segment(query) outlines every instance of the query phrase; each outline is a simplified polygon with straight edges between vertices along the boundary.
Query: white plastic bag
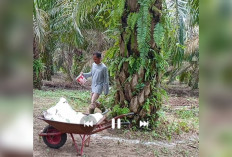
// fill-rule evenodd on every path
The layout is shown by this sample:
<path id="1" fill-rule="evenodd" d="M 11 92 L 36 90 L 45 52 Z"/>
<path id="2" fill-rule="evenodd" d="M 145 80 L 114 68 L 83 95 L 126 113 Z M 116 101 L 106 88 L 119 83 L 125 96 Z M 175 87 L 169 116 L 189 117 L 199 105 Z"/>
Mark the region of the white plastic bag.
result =
<path id="1" fill-rule="evenodd" d="M 73 110 L 71 106 L 70 106 L 65 98 L 61 97 L 59 102 L 54 106 L 50 108 L 46 111 L 45 110 L 43 114 L 45 118 L 45 119 L 57 121 L 62 122 L 78 124 L 81 124 L 81 119 L 87 116 L 80 112 L 75 112 L 77 111 Z M 96 119 L 96 123 L 97 122 L 104 117 L 103 116 L 101 113 L 96 113 L 94 114 L 90 114 Z"/>

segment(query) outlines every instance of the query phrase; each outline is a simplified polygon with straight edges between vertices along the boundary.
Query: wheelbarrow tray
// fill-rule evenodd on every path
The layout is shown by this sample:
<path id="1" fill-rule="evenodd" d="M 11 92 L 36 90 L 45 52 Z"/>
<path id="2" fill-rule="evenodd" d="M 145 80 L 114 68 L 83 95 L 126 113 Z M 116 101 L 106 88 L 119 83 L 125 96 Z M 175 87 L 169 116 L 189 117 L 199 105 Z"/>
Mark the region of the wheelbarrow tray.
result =
<path id="1" fill-rule="evenodd" d="M 104 130 L 112 127 L 112 125 L 111 120 L 107 120 L 105 116 L 92 126 L 86 126 L 83 124 L 77 124 L 61 122 L 50 120 L 45 119 L 43 115 L 37 118 L 40 119 L 44 121 L 56 129 L 57 129 L 57 132 L 53 133 L 44 133 L 42 132 L 38 135 L 41 136 L 46 136 L 44 137 L 53 136 L 61 136 L 61 134 L 64 134 L 69 133 L 71 136 L 74 144 L 77 151 L 78 153 L 78 147 L 75 141 L 73 134 L 79 134 L 81 138 L 82 142 L 81 146 L 80 155 L 84 154 L 83 153 L 83 151 L 84 145 L 88 146 L 90 142 L 90 137 L 91 135 Z M 114 119 L 116 120 L 122 118 L 126 116 L 132 115 L 135 113 L 129 113 L 127 114 L 123 114 L 113 118 Z M 121 125 L 128 125 L 131 123 L 127 122 L 121 122 Z M 116 126 L 117 124 L 118 123 L 113 124 Z"/>
<path id="2" fill-rule="evenodd" d="M 92 126 L 85 126 L 84 124 L 80 124 L 68 123 L 56 121 L 45 119 L 44 116 L 42 116 L 38 117 L 38 118 L 46 122 L 50 125 L 57 129 L 58 130 L 62 133 L 68 133 L 79 134 L 83 134 L 90 135 L 96 127 L 99 124 L 104 121 L 105 117 L 105 116 L 95 124 Z"/>

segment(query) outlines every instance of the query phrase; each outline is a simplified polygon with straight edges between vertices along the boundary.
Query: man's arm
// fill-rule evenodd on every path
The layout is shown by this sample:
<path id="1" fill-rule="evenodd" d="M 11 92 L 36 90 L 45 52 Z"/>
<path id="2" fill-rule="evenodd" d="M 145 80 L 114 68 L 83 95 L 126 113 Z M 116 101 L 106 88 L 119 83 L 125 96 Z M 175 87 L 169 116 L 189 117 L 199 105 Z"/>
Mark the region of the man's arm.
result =
<path id="1" fill-rule="evenodd" d="M 87 79 L 87 78 L 92 76 L 92 71 L 88 72 L 90 73 L 82 73 L 85 78 Z"/>
<path id="2" fill-rule="evenodd" d="M 92 68 L 91 66 L 91 71 L 87 73 L 80 72 L 82 73 L 80 74 L 84 74 L 83 75 L 86 79 L 92 76 Z"/>
<path id="3" fill-rule="evenodd" d="M 104 92 L 106 96 L 109 92 L 109 81 L 108 70 L 106 66 L 104 69 Z"/>

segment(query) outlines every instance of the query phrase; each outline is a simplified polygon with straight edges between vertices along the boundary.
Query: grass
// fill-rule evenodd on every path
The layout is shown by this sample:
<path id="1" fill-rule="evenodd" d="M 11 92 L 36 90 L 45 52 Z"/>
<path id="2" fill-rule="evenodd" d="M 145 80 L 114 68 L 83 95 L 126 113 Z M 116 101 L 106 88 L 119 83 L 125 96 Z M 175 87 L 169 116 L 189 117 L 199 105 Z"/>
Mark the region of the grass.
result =
<path id="1" fill-rule="evenodd" d="M 167 106 L 163 106 L 163 107 L 158 113 L 160 117 L 156 123 L 151 135 L 155 139 L 163 139 L 170 140 L 176 135 L 180 135 L 184 133 L 195 132 L 199 132 L 199 107 L 195 107 L 191 108 L 190 109 L 185 107 L 178 109 L 174 110 L 170 108 L 172 107 Z"/>
<path id="2" fill-rule="evenodd" d="M 159 151 L 155 150 L 154 150 L 153 154 L 154 156 L 159 157 L 160 155 Z"/>
<path id="3" fill-rule="evenodd" d="M 187 109 L 188 108 L 183 108 L 181 109 L 176 111 L 176 114 L 179 118 L 184 119 L 190 119 L 195 117 L 198 116 L 199 110 L 199 108 Z"/>
<path id="4" fill-rule="evenodd" d="M 47 90 L 49 91 L 37 90 L 33 90 L 33 97 L 44 98 L 48 98 L 55 99 L 57 100 L 55 104 L 47 105 L 45 109 L 46 109 L 54 105 L 58 102 L 60 97 L 62 97 L 66 98 L 68 102 L 74 109 L 79 110 L 85 107 L 89 106 L 90 96 L 90 92 L 88 91 L 71 90 L 61 89 L 56 89 L 55 91 Z"/>

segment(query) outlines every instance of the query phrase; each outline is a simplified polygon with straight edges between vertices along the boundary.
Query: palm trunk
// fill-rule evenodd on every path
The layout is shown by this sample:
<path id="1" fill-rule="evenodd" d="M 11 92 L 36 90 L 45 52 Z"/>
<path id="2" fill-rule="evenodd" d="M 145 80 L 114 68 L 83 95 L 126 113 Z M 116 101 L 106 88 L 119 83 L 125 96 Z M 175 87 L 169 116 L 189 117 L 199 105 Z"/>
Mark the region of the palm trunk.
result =
<path id="1" fill-rule="evenodd" d="M 39 74 L 37 75 L 35 70 L 34 69 L 33 67 L 33 88 L 40 89 L 41 89 L 42 83 L 42 71 L 39 71 Z M 39 56 L 40 54 L 40 50 L 39 52 L 38 46 L 35 40 L 35 37 L 33 40 L 33 61 L 38 60 L 40 56 Z"/>
<path id="2" fill-rule="evenodd" d="M 155 122 L 157 116 L 151 116 L 152 115 L 156 115 L 157 110 L 159 109 L 160 103 L 155 105 L 149 105 L 149 108 L 143 106 L 148 101 L 146 100 L 154 97 L 152 94 L 153 90 L 153 86 L 159 87 L 160 83 L 160 79 L 158 71 L 156 71 L 156 66 L 154 52 L 149 52 L 147 57 L 147 61 L 150 60 L 150 63 L 146 62 L 147 66 L 153 67 L 154 75 L 150 74 L 146 71 L 145 67 L 141 66 L 138 71 L 132 74 L 129 71 L 129 62 L 127 61 L 124 62 L 116 75 L 116 82 L 117 90 L 115 98 L 115 104 L 119 104 L 123 107 L 128 107 L 131 111 L 135 113 L 134 119 L 135 119 L 137 123 L 142 119 L 146 119 L 152 117 Z M 138 47 L 137 36 L 137 27 L 132 31 L 128 41 L 128 32 L 126 32 L 126 27 L 129 25 L 127 20 L 130 13 L 135 13 L 139 12 L 140 6 L 137 0 L 127 0 L 125 6 L 124 12 L 121 19 L 121 25 L 122 23 L 120 39 L 120 57 L 125 58 L 133 57 L 136 60 L 142 57 Z M 152 10 L 150 6 L 149 13 L 151 16 L 150 39 L 151 39 L 149 44 L 151 49 L 155 49 L 156 53 L 159 54 L 159 48 L 157 48 L 156 44 L 153 38 L 153 33 L 155 25 L 160 21 L 160 13 Z M 161 10 L 162 8 L 162 0 L 156 0 L 152 5 Z M 143 84 L 143 86 L 138 89 L 138 84 Z M 152 85 L 151 82 L 157 82 Z M 145 76 L 146 72 L 147 72 L 148 76 Z"/>
<path id="3" fill-rule="evenodd" d="M 182 74 L 182 73 L 187 71 L 187 70 L 193 65 L 188 62 L 185 63 L 183 63 L 181 67 L 175 71 L 173 73 L 170 77 L 169 82 L 168 80 L 167 84 L 171 84 L 175 79 L 176 77 Z"/>
<path id="4" fill-rule="evenodd" d="M 52 77 L 52 68 L 53 68 L 52 66 L 53 64 L 51 50 L 49 48 L 45 47 L 45 51 L 43 52 L 43 56 L 42 60 L 43 58 L 43 63 L 45 63 L 45 64 L 44 78 L 43 79 L 50 81 L 52 80 L 51 75 Z"/>

